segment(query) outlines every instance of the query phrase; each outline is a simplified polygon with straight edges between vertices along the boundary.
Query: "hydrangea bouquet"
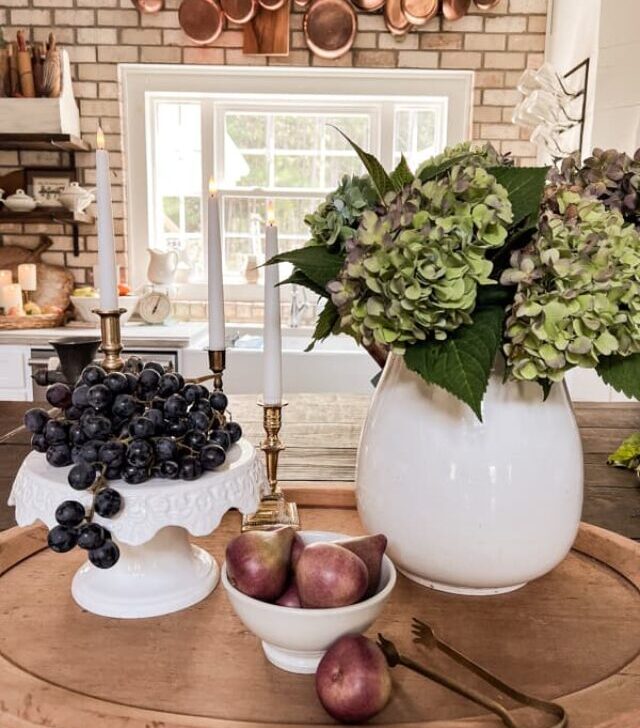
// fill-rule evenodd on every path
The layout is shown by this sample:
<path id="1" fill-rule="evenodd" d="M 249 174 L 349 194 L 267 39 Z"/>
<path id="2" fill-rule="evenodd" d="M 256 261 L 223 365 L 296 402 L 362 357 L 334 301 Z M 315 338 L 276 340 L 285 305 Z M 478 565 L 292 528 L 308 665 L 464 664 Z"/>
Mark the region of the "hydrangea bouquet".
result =
<path id="1" fill-rule="evenodd" d="M 307 246 L 280 255 L 271 262 L 289 262 L 295 267 L 287 282 L 299 283 L 327 299 L 314 331 L 314 342 L 335 333 L 349 333 L 382 364 L 388 352 L 403 356 L 407 366 L 428 382 L 440 386 L 469 405 L 480 419 L 482 399 L 497 355 L 504 357 L 507 378 L 539 382 L 545 394 L 574 367 L 594 368 L 605 382 L 633 397 L 640 397 L 640 161 L 614 151 L 597 151 L 581 166 L 576 157 L 567 158 L 559 169 L 515 167 L 489 145 L 476 148 L 467 143 L 447 149 L 412 172 L 404 160 L 389 174 L 374 157 L 352 143 L 369 174 L 345 179 L 305 221 L 311 231 Z"/>

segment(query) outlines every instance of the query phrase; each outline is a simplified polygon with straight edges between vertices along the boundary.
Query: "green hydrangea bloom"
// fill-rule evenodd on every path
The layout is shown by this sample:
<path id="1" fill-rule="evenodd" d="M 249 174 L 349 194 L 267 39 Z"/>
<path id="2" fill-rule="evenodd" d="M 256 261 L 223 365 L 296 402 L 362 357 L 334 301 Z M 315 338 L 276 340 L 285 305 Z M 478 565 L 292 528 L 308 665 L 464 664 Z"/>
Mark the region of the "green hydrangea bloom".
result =
<path id="1" fill-rule="evenodd" d="M 456 165 L 440 176 L 423 184 L 419 179 L 408 185 L 391 201 L 386 209 L 369 209 L 364 212 L 357 235 L 346 242 L 347 259 L 339 277 L 327 287 L 339 311 L 341 328 L 366 346 L 376 343 L 390 346 L 393 351 L 401 353 L 410 345 L 428 338 L 445 339 L 448 333 L 471 321 L 479 286 L 495 284 L 491 278 L 492 264 L 486 257 L 488 251 L 504 244 L 512 217 L 512 210 L 507 192 L 474 156 L 463 164 Z"/>
<path id="2" fill-rule="evenodd" d="M 502 166 L 511 166 L 512 160 L 506 155 L 502 155 L 489 143 L 479 146 L 474 145 L 472 142 L 467 141 L 446 148 L 442 153 L 431 158 L 422 163 L 416 172 L 416 177 L 420 178 L 423 171 L 431 167 L 436 167 L 452 160 L 460 160 L 460 163 L 486 168 Z"/>
<path id="3" fill-rule="evenodd" d="M 515 379 L 558 381 L 573 367 L 596 367 L 601 357 L 616 355 L 626 356 L 640 351 L 640 235 L 632 225 L 626 224 L 619 210 L 609 210 L 601 203 L 568 190 L 560 190 L 556 199 L 558 212 L 547 211 L 541 219 L 539 235 L 532 244 L 512 255 L 510 268 L 502 273 L 501 284 L 517 284 L 517 291 L 506 322 L 506 343 L 504 349 L 511 374 Z"/>
<path id="4" fill-rule="evenodd" d="M 342 251 L 347 240 L 351 239 L 354 235 L 364 211 L 369 208 L 374 207 L 377 201 L 377 195 L 368 176 L 355 176 L 349 177 L 345 175 L 336 190 L 331 192 L 315 212 L 305 216 L 305 223 L 309 226 L 311 237 L 306 245 L 321 245 L 329 247 L 332 251 Z"/>

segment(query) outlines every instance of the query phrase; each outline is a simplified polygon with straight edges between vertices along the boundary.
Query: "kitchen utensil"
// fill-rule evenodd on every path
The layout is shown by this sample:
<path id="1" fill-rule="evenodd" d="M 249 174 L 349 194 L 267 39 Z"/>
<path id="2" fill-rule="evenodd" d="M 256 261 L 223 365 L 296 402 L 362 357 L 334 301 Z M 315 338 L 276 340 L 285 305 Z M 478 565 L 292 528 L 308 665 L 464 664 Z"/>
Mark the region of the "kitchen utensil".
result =
<path id="1" fill-rule="evenodd" d="M 190 40 L 197 44 L 204 45 L 214 42 L 222 31 L 224 23 L 224 15 L 216 0 L 182 0 L 178 13 L 179 24 Z"/>
<path id="2" fill-rule="evenodd" d="M 303 19 L 303 31 L 308 47 L 318 56 L 328 59 L 336 59 L 348 52 L 354 42 L 357 30 L 357 19 L 355 11 L 347 0 L 313 0 Z"/>
<path id="3" fill-rule="evenodd" d="M 484 10 L 488 10 L 492 8 L 498 4 L 502 0 L 474 0 L 475 4 L 479 9 Z"/>
<path id="4" fill-rule="evenodd" d="M 385 23 L 392 35 L 399 36 L 405 35 L 411 29 L 411 25 L 402 9 L 402 0 L 386 0 L 383 11 Z"/>
<path id="5" fill-rule="evenodd" d="M 152 291 L 141 298 L 138 307 L 138 312 L 140 316 L 147 324 L 154 325 L 162 324 L 171 314 L 171 301 L 168 295 L 159 291 Z"/>
<path id="6" fill-rule="evenodd" d="M 19 81 L 17 61 L 17 49 L 14 43 L 7 45 L 9 69 L 9 94 L 12 98 L 19 94 Z"/>
<path id="7" fill-rule="evenodd" d="M 285 5 L 286 0 L 258 0 L 260 6 L 266 10 L 273 11 L 277 10 L 281 8 Z"/>
<path id="8" fill-rule="evenodd" d="M 439 0 L 401 0 L 401 4 L 402 10 L 408 21 L 417 26 L 426 24 L 429 20 L 437 14 L 439 7 Z"/>
<path id="9" fill-rule="evenodd" d="M 173 282 L 174 275 L 178 265 L 179 259 L 178 253 L 172 249 L 166 251 L 150 248 L 148 251 L 150 258 L 147 273 L 147 277 L 150 282 L 154 284 L 169 284 Z"/>
<path id="10" fill-rule="evenodd" d="M 385 0 L 352 0 L 353 5 L 360 10 L 364 12 L 375 12 L 381 9 L 385 5 Z"/>
<path id="11" fill-rule="evenodd" d="M 243 53 L 249 55 L 287 56 L 289 52 L 290 24 L 290 1 L 286 0 L 285 4 L 277 10 L 267 10 L 261 6 L 253 19 L 244 26 Z"/>
<path id="12" fill-rule="evenodd" d="M 42 71 L 42 91 L 44 96 L 52 98 L 56 98 L 60 96 L 61 90 L 61 61 L 59 52 L 54 34 L 50 32 L 47 52 L 45 58 Z"/>
<path id="13" fill-rule="evenodd" d="M 0 97 L 6 97 L 10 95 L 9 62 L 9 53 L 8 48 L 0 48 Z"/>
<path id="14" fill-rule="evenodd" d="M 58 197 L 59 202 L 66 208 L 75 213 L 79 213 L 85 210 L 94 200 L 94 190 L 88 190 L 81 187 L 78 182 L 70 182 L 62 191 Z"/>
<path id="15" fill-rule="evenodd" d="M 83 369 L 94 360 L 101 342 L 100 338 L 94 337 L 90 338 L 86 337 L 65 337 L 60 339 L 49 341 L 50 345 L 54 348 L 60 362 L 60 367 L 67 383 L 74 384 L 78 379 Z"/>
<path id="16" fill-rule="evenodd" d="M 32 211 L 37 205 L 36 201 L 31 197 L 25 193 L 24 189 L 18 189 L 14 194 L 2 200 L 2 201 L 7 208 L 13 212 L 18 213 L 24 213 Z"/>
<path id="17" fill-rule="evenodd" d="M 71 296 L 70 299 L 74 307 L 78 319 L 94 325 L 99 325 L 100 321 L 98 314 L 93 313 L 94 310 L 100 308 L 98 295 L 90 297 L 88 296 Z M 123 326 L 135 312 L 140 297 L 136 295 L 118 296 L 118 308 L 126 310 L 119 319 Z"/>
<path id="18" fill-rule="evenodd" d="M 458 20 L 464 16 L 468 12 L 471 0 L 443 0 L 442 5 L 442 13 L 445 19 L 452 21 Z"/>
<path id="19" fill-rule="evenodd" d="M 139 12 L 147 14 L 153 14 L 163 10 L 164 6 L 164 0 L 131 0 L 133 5 Z"/>
<path id="20" fill-rule="evenodd" d="M 518 728 L 521 724 L 514 721 L 509 711 L 500 703 L 476 689 L 468 687 L 429 666 L 424 666 L 411 658 L 400 653 L 392 642 L 379 633 L 377 643 L 385 656 L 388 664 L 391 668 L 401 665 L 431 680 L 481 706 L 497 715 L 508 728 Z M 476 675 L 522 704 L 539 709 L 552 714 L 558 718 L 551 728 L 564 728 L 567 724 L 566 712 L 560 705 L 532 698 L 510 687 L 481 667 L 451 648 L 447 644 L 445 652 L 450 657 Z M 423 638 L 419 636 L 415 641 L 424 644 Z"/>
<path id="21" fill-rule="evenodd" d="M 23 31 L 18 31 L 17 36 L 17 43 L 18 47 L 17 54 L 17 64 L 19 79 L 20 90 L 22 97 L 31 98 L 35 97 L 35 88 L 31 60 L 31 54 L 27 47 Z"/>
<path id="22" fill-rule="evenodd" d="M 39 97 L 43 95 L 42 85 L 43 87 L 43 64 L 45 53 L 43 43 L 37 43 L 33 44 L 32 53 L 32 63 L 35 92 L 36 96 Z"/>
<path id="23" fill-rule="evenodd" d="M 257 0 L 220 0 L 220 4 L 223 12 L 228 20 L 233 23 L 242 24 L 249 22 L 255 15 L 259 7 Z"/>

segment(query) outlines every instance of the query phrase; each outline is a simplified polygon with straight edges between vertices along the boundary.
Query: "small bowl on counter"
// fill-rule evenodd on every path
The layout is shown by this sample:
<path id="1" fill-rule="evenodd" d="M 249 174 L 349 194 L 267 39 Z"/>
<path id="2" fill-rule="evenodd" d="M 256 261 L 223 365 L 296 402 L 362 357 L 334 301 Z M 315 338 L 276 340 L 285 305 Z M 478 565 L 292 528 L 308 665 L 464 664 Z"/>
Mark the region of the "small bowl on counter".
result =
<path id="1" fill-rule="evenodd" d="M 100 307 L 99 297 L 79 296 L 71 296 L 70 299 L 74 306 L 77 319 L 92 325 L 98 325 L 100 322 L 99 316 L 92 311 Z M 140 297 L 136 295 L 118 296 L 118 306 L 125 310 L 120 319 L 121 326 L 126 324 L 135 311 Z"/>
<path id="2" fill-rule="evenodd" d="M 256 599 L 245 594 L 232 585 L 227 574 L 226 563 L 222 566 L 221 579 L 235 613 L 247 628 L 261 640 L 265 655 L 272 664 L 285 671 L 302 674 L 314 674 L 325 652 L 340 637 L 347 634 L 361 633 L 367 630 L 380 614 L 396 583 L 396 570 L 390 558 L 384 554 L 382 562 L 380 582 L 374 595 L 360 602 L 344 607 L 321 609 L 310 609 L 281 606 Z M 302 531 L 298 534 L 306 544 L 317 542 L 337 542 L 350 538 L 346 535 L 332 532 Z"/>

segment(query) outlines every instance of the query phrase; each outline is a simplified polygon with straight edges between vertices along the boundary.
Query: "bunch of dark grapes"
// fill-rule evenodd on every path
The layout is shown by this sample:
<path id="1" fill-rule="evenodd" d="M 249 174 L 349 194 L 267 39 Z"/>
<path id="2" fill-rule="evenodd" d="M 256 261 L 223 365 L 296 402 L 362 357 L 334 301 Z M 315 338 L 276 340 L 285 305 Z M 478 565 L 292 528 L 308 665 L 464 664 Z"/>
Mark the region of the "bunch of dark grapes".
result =
<path id="1" fill-rule="evenodd" d="M 78 501 L 64 501 L 56 511 L 57 526 L 50 531 L 48 542 L 53 551 L 64 553 L 77 546 L 87 550 L 90 561 L 99 568 L 110 568 L 118 561 L 119 552 L 107 529 L 92 521 L 94 514 L 111 519 L 122 510 L 123 500 L 119 492 L 109 485 L 109 481 L 121 479 L 130 484 L 141 484 L 153 477 L 175 480 L 195 480 L 205 472 L 215 470 L 225 463 L 227 450 L 242 436 L 241 426 L 227 417 L 227 397 L 221 392 L 211 392 L 202 384 L 186 382 L 180 373 L 167 371 L 157 362 L 143 363 L 139 357 L 130 357 L 122 372 L 108 372 L 94 363 L 85 368 L 74 387 L 58 381 L 47 389 L 47 401 L 61 412 L 55 418 L 42 408 L 29 409 L 24 416 L 25 427 L 32 433 L 31 445 L 36 452 L 44 453 L 49 464 L 56 467 L 69 467 L 68 482 L 73 489 L 91 491 L 94 499 L 88 513 Z"/>

